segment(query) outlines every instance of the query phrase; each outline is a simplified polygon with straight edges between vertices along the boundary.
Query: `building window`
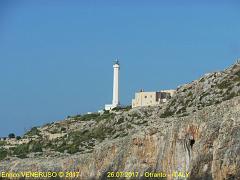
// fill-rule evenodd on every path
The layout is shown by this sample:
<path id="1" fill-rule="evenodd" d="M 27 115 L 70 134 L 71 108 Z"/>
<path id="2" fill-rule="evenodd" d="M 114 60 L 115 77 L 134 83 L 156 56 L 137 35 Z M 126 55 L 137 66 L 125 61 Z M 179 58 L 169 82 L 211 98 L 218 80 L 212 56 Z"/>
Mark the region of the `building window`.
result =
<path id="1" fill-rule="evenodd" d="M 147 96 L 144 97 L 147 98 Z"/>

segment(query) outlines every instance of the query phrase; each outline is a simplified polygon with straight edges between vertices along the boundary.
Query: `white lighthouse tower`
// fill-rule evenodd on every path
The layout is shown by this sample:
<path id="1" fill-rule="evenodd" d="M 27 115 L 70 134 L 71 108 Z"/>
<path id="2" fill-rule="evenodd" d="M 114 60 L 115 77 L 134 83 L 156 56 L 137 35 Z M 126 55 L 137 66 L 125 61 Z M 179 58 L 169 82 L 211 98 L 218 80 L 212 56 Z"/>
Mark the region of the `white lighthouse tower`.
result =
<path id="1" fill-rule="evenodd" d="M 112 104 L 109 104 L 105 105 L 105 110 L 110 110 L 114 108 L 119 106 L 120 105 L 119 98 L 119 75 L 120 65 L 118 60 L 116 60 L 113 66 L 113 95 Z"/>
<path id="2" fill-rule="evenodd" d="M 113 66 L 114 71 L 113 84 L 113 98 L 112 105 L 117 107 L 120 103 L 119 102 L 119 71 L 120 67 L 118 59 Z"/>

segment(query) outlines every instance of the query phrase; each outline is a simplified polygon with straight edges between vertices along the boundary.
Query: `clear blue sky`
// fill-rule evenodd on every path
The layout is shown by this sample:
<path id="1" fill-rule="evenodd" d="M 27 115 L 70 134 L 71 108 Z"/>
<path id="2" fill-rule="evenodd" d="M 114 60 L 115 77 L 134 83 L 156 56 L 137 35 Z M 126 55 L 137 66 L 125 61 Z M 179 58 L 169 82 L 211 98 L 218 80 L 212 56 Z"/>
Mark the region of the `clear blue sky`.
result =
<path id="1" fill-rule="evenodd" d="M 121 88 L 120 97 L 122 104 L 129 104 L 135 92 L 142 88 L 146 90 L 156 90 L 173 88 L 196 79 L 205 73 L 224 69 L 233 63 L 240 54 L 240 4 L 238 0 L 203 0 L 199 1 L 187 0 L 109 0 L 74 0 L 42 0 L 36 1 L 30 0 L 26 1 L 18 0 L 9 1 L 1 0 L 0 7 L 0 136 L 6 136 L 11 132 L 21 135 L 25 130 L 45 123 L 63 119 L 67 116 L 90 111 L 96 111 L 101 108 L 107 103 L 111 103 L 112 95 L 112 63 L 115 58 L 119 58 L 121 65 Z"/>

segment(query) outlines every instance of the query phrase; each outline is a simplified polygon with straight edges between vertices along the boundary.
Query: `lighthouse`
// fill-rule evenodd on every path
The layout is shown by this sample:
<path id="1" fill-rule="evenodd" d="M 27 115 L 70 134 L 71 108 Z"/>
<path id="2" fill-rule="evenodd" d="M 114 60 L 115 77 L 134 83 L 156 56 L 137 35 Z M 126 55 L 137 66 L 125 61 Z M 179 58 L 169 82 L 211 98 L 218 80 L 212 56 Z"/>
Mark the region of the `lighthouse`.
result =
<path id="1" fill-rule="evenodd" d="M 115 64 L 113 66 L 114 71 L 113 84 L 113 96 L 112 105 L 117 107 L 120 103 L 119 102 L 119 73 L 120 65 L 118 60 L 116 60 Z"/>
<path id="2" fill-rule="evenodd" d="M 119 106 L 120 105 L 119 98 L 119 75 L 120 65 L 118 60 L 116 60 L 113 65 L 113 95 L 112 104 L 106 104 L 105 106 L 105 110 L 110 110 L 114 108 Z"/>

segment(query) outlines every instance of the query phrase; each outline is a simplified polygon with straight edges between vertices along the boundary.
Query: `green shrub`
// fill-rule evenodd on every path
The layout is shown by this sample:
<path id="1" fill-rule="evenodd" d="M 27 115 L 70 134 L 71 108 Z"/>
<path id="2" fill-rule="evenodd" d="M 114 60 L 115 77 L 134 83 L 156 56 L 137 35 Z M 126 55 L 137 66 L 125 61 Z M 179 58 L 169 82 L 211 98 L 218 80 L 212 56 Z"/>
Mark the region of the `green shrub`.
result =
<path id="1" fill-rule="evenodd" d="M 218 100 L 216 102 L 215 100 L 215 105 L 222 103 Z"/>
<path id="2" fill-rule="evenodd" d="M 2 160 L 7 157 L 8 153 L 5 149 L 1 148 L 0 149 L 0 160 Z"/>
<path id="3" fill-rule="evenodd" d="M 30 128 L 32 129 L 25 134 L 29 136 L 39 135 L 40 133 L 40 129 L 39 131 L 37 127 L 32 127 L 34 128 Z"/>
<path id="4" fill-rule="evenodd" d="M 57 147 L 57 151 L 60 151 L 58 152 L 64 153 L 64 152 L 66 148 L 67 144 L 65 140 L 63 140 L 61 145 Z"/>
<path id="5" fill-rule="evenodd" d="M 193 95 L 192 91 L 190 91 L 187 96 L 189 97 L 193 96 Z"/>
<path id="6" fill-rule="evenodd" d="M 31 142 L 27 144 L 22 144 L 18 145 L 14 148 L 13 149 L 13 155 L 15 155 L 20 158 L 26 158 L 28 153 L 33 152 L 42 152 L 42 145 L 43 147 L 42 143 L 34 141 Z"/>
<path id="7" fill-rule="evenodd" d="M 123 109 L 120 107 L 116 107 L 111 110 L 115 111 L 119 111 Z"/>
<path id="8" fill-rule="evenodd" d="M 224 81 L 217 85 L 217 86 L 219 89 L 223 89 L 228 88 L 231 84 L 231 82 L 226 80 Z"/>
<path id="9" fill-rule="evenodd" d="M 101 127 L 94 128 L 91 134 L 92 138 L 94 138 L 100 141 L 104 140 L 106 138 L 107 134 L 111 134 L 112 130 L 113 129 L 107 128 L 106 128 L 99 126 Z"/>
<path id="10" fill-rule="evenodd" d="M 68 147 L 68 151 L 67 152 L 71 154 L 75 154 L 75 153 L 79 152 L 79 147 L 77 145 L 73 144 Z"/>
<path id="11" fill-rule="evenodd" d="M 133 106 L 129 105 L 123 108 L 123 109 L 127 111 L 133 108 L 131 107 Z"/>
<path id="12" fill-rule="evenodd" d="M 27 153 L 23 154 L 17 155 L 17 157 L 22 159 L 27 158 Z"/>
<path id="13" fill-rule="evenodd" d="M 206 80 L 203 78 L 201 78 L 199 82 L 204 82 Z"/>
<path id="14" fill-rule="evenodd" d="M 55 149 L 56 147 L 53 141 L 49 141 L 45 144 L 43 144 L 43 147 L 47 149 Z"/>
<path id="15" fill-rule="evenodd" d="M 122 117 L 118 119 L 117 124 L 120 124 L 124 122 L 124 118 Z"/>
<path id="16" fill-rule="evenodd" d="M 63 153 L 66 151 L 68 153 L 73 154 L 79 152 L 80 152 L 79 146 L 80 146 L 79 142 L 75 141 L 74 142 L 73 144 L 68 144 L 65 142 L 59 146 L 55 146 L 54 149 L 56 151 Z"/>
<path id="17" fill-rule="evenodd" d="M 109 119 L 114 118 L 115 114 L 111 113 L 105 113 L 101 115 L 95 120 L 98 122 L 105 119 Z"/>
<path id="18" fill-rule="evenodd" d="M 131 109 L 132 108 L 129 104 L 129 106 L 121 107 L 121 106 L 113 108 L 112 110 L 114 111 L 118 111 L 122 110 L 127 111 Z"/>
<path id="19" fill-rule="evenodd" d="M 234 92 L 233 92 L 227 95 L 223 98 L 224 101 L 227 100 L 231 99 L 236 96 L 238 95 Z"/>
<path id="20" fill-rule="evenodd" d="M 171 99 L 173 100 L 169 100 L 171 101 L 169 105 L 171 107 L 175 105 L 176 101 L 176 99 Z"/>
<path id="21" fill-rule="evenodd" d="M 98 113 L 93 113 L 91 114 L 86 114 L 82 116 L 81 116 L 80 120 L 83 121 L 95 120 L 96 118 L 100 116 L 100 114 Z"/>
<path id="22" fill-rule="evenodd" d="M 13 133 L 11 133 L 7 136 L 11 139 L 15 138 L 15 134 Z"/>
<path id="23" fill-rule="evenodd" d="M 14 155 L 18 155 L 16 156 L 20 158 L 25 158 L 26 156 L 29 152 L 29 145 L 27 144 L 21 144 L 19 145 L 18 145 L 14 148 L 13 153 Z"/>
<path id="24" fill-rule="evenodd" d="M 42 152 L 42 144 L 39 142 L 35 142 L 31 143 L 31 144 L 30 148 L 31 147 L 29 151 L 34 152 Z"/>
<path id="25" fill-rule="evenodd" d="M 67 129 L 65 127 L 61 127 L 61 132 L 66 132 Z"/>
<path id="26" fill-rule="evenodd" d="M 6 143 L 6 141 L 0 141 L 0 146 L 4 146 Z"/>
<path id="27" fill-rule="evenodd" d="M 186 107 L 183 107 L 177 111 L 176 114 L 180 114 L 186 112 Z"/>
<path id="28" fill-rule="evenodd" d="M 163 114 L 160 115 L 160 118 L 164 118 L 174 115 L 174 112 L 169 110 L 170 109 L 166 109 Z"/>
<path id="29" fill-rule="evenodd" d="M 67 116 L 67 118 L 73 118 L 75 120 L 80 120 L 82 115 L 78 114 L 79 115 L 71 116 Z"/>

